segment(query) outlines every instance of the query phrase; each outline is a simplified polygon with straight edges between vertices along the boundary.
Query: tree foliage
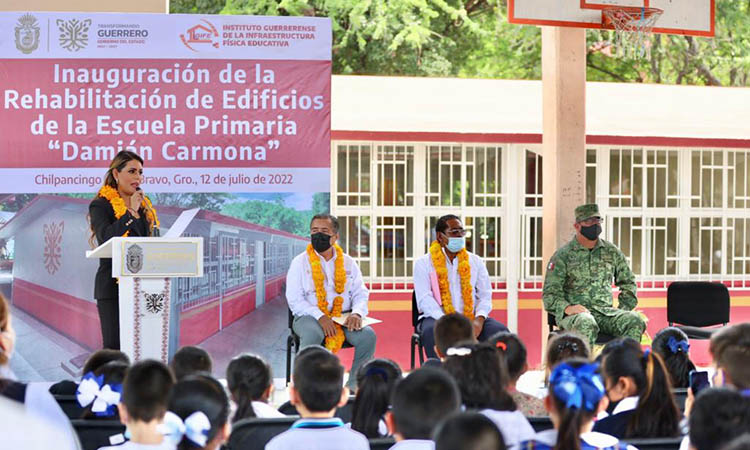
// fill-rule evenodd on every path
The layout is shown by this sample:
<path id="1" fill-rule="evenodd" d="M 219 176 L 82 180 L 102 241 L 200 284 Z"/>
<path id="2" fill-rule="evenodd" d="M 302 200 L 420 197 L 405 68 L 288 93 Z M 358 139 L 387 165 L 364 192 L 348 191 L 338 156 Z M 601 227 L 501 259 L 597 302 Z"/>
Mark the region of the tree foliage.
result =
<path id="1" fill-rule="evenodd" d="M 506 0 L 172 0 L 172 11 L 210 13 L 272 15 L 299 15 L 331 17 L 333 29 L 333 71 L 337 74 L 359 74 L 474 77 L 479 78 L 536 79 L 541 78 L 541 33 L 538 27 L 508 24 Z M 716 37 L 712 39 L 677 35 L 654 35 L 650 57 L 645 59 L 620 58 L 614 55 L 608 42 L 612 40 L 612 32 L 590 30 L 587 35 L 588 47 L 588 79 L 594 81 L 609 81 L 746 86 L 750 71 L 750 0 L 717 0 Z"/>
<path id="2" fill-rule="evenodd" d="M 309 211 L 299 211 L 284 205 L 283 199 L 280 196 L 273 201 L 253 200 L 242 202 L 229 203 L 223 206 L 221 213 L 230 216 L 256 224 L 304 236 L 309 233 L 309 221 L 313 214 Z"/>

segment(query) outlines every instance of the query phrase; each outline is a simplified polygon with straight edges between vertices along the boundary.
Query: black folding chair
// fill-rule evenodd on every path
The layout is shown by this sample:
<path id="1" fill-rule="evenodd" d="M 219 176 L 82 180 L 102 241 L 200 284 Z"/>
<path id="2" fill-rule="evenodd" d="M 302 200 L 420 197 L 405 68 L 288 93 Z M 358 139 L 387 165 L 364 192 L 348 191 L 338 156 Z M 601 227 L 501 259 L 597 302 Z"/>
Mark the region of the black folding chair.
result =
<path id="1" fill-rule="evenodd" d="M 722 283 L 691 281 L 672 282 L 667 289 L 667 320 L 670 326 L 675 326 L 683 331 L 691 339 L 710 339 L 713 333 L 718 331 L 730 321 L 730 300 L 728 288 Z M 722 327 L 704 328 L 721 325 Z"/>
<path id="2" fill-rule="evenodd" d="M 419 326 L 419 313 L 416 300 L 416 292 L 412 291 L 412 296 L 411 315 L 412 319 L 413 333 L 411 337 L 411 346 L 410 350 L 411 358 L 411 362 L 410 366 L 411 370 L 415 370 L 415 348 L 418 348 L 420 367 L 424 362 L 424 349 L 421 342 Z"/>
<path id="3" fill-rule="evenodd" d="M 532 417 L 527 417 L 527 419 L 536 433 L 547 430 L 554 428 L 553 424 L 550 418 L 546 416 L 534 416 Z"/>
<path id="4" fill-rule="evenodd" d="M 229 439 L 224 448 L 230 450 L 263 450 L 267 444 L 271 439 L 289 429 L 294 422 L 300 419 L 299 415 L 280 418 L 258 418 L 244 419 L 237 422 L 233 425 Z"/>
<path id="5" fill-rule="evenodd" d="M 294 316 L 288 308 L 288 326 L 290 334 L 287 339 L 286 352 L 286 382 L 289 383 L 291 379 L 292 355 L 292 348 L 295 356 L 300 349 L 300 337 L 294 332 L 293 327 Z M 350 348 L 353 346 L 346 340 L 341 348 Z M 356 376 L 356 374 L 350 374 L 350 376 Z"/>
<path id="6" fill-rule="evenodd" d="M 395 439 L 391 437 L 384 438 L 377 438 L 369 439 L 370 449 L 373 450 L 387 450 L 391 448 L 395 443 Z"/>
<path id="7" fill-rule="evenodd" d="M 120 421 L 104 420 L 89 420 L 73 419 L 71 423 L 81 443 L 83 450 L 96 450 L 102 447 L 110 446 L 124 442 L 123 434 L 125 431 L 125 427 Z"/>
<path id="8" fill-rule="evenodd" d="M 81 408 L 75 395 L 67 395 L 55 394 L 53 396 L 58 404 L 69 419 L 80 419 L 83 413 L 84 409 L 85 408 Z"/>
<path id="9" fill-rule="evenodd" d="M 548 340 L 559 331 L 556 327 L 557 327 L 556 319 L 554 314 L 548 312 L 548 323 L 549 329 Z M 600 332 L 597 337 L 595 343 L 598 344 L 603 345 L 615 339 L 615 337 L 611 335 L 604 333 Z"/>
<path id="10" fill-rule="evenodd" d="M 638 439 L 625 439 L 626 443 L 642 450 L 678 450 L 682 441 L 682 437 L 676 437 L 674 438 L 660 438 Z"/>

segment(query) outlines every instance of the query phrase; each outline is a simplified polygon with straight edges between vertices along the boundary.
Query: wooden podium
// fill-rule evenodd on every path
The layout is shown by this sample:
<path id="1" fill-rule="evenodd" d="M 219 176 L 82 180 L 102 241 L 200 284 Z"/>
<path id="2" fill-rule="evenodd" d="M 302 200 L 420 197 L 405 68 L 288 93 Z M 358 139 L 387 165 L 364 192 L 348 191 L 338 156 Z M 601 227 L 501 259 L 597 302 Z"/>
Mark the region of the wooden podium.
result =
<path id="1" fill-rule="evenodd" d="M 134 361 L 148 358 L 160 360 L 167 363 L 170 354 L 170 335 L 176 336 L 176 333 L 170 333 L 170 326 L 179 327 L 177 321 L 171 324 L 170 311 L 173 306 L 171 277 L 203 277 L 203 238 L 197 237 L 164 238 L 158 237 L 115 237 L 91 251 L 86 252 L 86 258 L 112 258 L 112 277 L 118 278 L 119 293 L 120 343 L 122 350 Z M 178 342 L 173 342 L 171 346 L 176 347 Z"/>

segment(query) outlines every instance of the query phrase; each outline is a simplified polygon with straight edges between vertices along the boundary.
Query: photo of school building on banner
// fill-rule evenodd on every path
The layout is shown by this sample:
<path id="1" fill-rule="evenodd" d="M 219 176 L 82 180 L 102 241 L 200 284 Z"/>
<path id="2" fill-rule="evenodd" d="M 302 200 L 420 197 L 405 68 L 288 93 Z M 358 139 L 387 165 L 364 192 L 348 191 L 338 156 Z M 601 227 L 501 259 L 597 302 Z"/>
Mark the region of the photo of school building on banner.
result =
<path id="1" fill-rule="evenodd" d="M 144 158 L 144 191 L 153 200 L 164 233 L 184 209 L 202 209 L 183 235 L 204 237 L 204 278 L 178 280 L 172 299 L 180 311 L 179 344 L 198 344 L 281 294 L 289 262 L 307 243 L 311 215 L 330 211 L 331 23 L 327 18 L 134 14 L 18 12 L 0 14 L 0 149 L 0 287 L 28 323 L 40 322 L 86 350 L 100 348 L 101 340 L 93 286 L 98 261 L 85 259 L 85 251 L 91 249 L 87 205 L 101 186 L 109 163 L 119 150 L 132 150 Z"/>

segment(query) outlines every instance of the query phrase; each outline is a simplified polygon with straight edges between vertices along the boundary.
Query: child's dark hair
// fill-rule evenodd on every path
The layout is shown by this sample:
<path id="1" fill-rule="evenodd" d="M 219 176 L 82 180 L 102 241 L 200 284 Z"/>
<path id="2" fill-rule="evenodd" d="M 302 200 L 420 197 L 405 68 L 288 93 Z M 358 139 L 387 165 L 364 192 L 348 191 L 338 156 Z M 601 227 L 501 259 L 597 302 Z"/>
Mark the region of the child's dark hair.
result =
<path id="1" fill-rule="evenodd" d="M 545 366 L 549 372 L 561 361 L 572 358 L 577 358 L 590 359 L 590 350 L 587 342 L 581 336 L 574 332 L 566 331 L 564 332 L 559 332 L 550 339 L 547 344 L 545 360 Z"/>
<path id="2" fill-rule="evenodd" d="M 502 331 L 490 337 L 487 342 L 497 348 L 505 361 L 508 371 L 508 375 L 511 382 L 516 382 L 524 372 L 527 362 L 527 351 L 525 345 L 516 334 L 506 331 Z"/>
<path id="3" fill-rule="evenodd" d="M 297 357 L 294 364 L 293 378 L 294 388 L 305 407 L 312 412 L 327 412 L 335 409 L 342 397 L 344 368 L 335 354 L 319 351 L 310 351 Z"/>
<path id="4" fill-rule="evenodd" d="M 590 363 L 587 359 L 579 358 L 574 358 L 563 361 L 552 370 L 549 387 L 549 395 L 559 418 L 558 433 L 555 450 L 581 450 L 580 434 L 583 427 L 587 422 L 592 421 L 597 413 L 599 402 L 605 394 L 604 386 L 600 377 L 597 373 L 598 367 L 597 363 Z M 570 399 L 580 393 L 580 404 L 575 406 Z"/>
<path id="5" fill-rule="evenodd" d="M 102 386 L 106 385 L 110 385 L 110 389 L 115 389 L 118 384 L 121 390 L 129 367 L 127 363 L 118 360 L 114 360 L 98 367 L 93 373 L 95 377 L 103 376 L 103 382 Z M 102 415 L 97 415 L 92 410 L 93 402 L 84 408 L 81 415 L 81 419 L 96 420 L 117 420 L 119 415 L 116 407 L 112 408 L 112 414 Z"/>
<path id="6" fill-rule="evenodd" d="M 389 359 L 374 359 L 360 367 L 357 376 L 357 382 L 358 388 L 352 410 L 351 428 L 362 433 L 369 438 L 381 437 L 379 430 L 380 422 L 390 406 L 390 399 L 395 385 L 402 376 L 402 372 L 399 366 L 393 361 Z"/>
<path id="7" fill-rule="evenodd" d="M 269 387 L 272 383 L 272 374 L 270 366 L 261 357 L 249 354 L 243 354 L 232 359 L 227 368 L 226 372 L 226 376 L 228 388 L 237 406 L 237 409 L 232 419 L 232 423 L 245 418 L 250 418 L 257 417 L 251 402 L 260 400 Z"/>
<path id="8" fill-rule="evenodd" d="M 439 424 L 434 434 L 435 450 L 505 450 L 506 446 L 503 436 L 493 421 L 482 414 L 475 412 L 462 412 L 451 416 Z"/>
<path id="9" fill-rule="evenodd" d="M 720 448 L 723 450 L 750 450 L 750 432 L 746 432 L 734 439 L 725 446 Z"/>
<path id="10" fill-rule="evenodd" d="M 209 354 L 203 349 L 195 346 L 184 346 L 177 350 L 169 364 L 177 381 L 180 380 L 186 376 L 199 373 L 211 374 L 212 370 L 212 361 Z"/>
<path id="11" fill-rule="evenodd" d="M 490 344 L 486 343 L 475 344 L 470 342 L 465 342 L 448 349 L 447 356 L 443 364 L 443 368 L 454 377 L 459 387 L 463 405 L 469 409 L 491 409 L 501 411 L 513 411 L 517 409 L 514 401 L 506 389 L 510 381 L 505 363 L 496 348 Z"/>
<path id="12" fill-rule="evenodd" d="M 689 417 L 689 439 L 692 446 L 699 450 L 716 450 L 722 448 L 722 446 L 741 434 L 750 432 L 750 399 L 732 389 L 722 388 L 710 388 L 704 390 L 697 396 Z"/>
<path id="13" fill-rule="evenodd" d="M 674 327 L 668 327 L 659 331 L 654 338 L 652 344 L 652 350 L 661 357 L 670 376 L 673 388 L 685 388 L 689 387 L 689 372 L 696 369 L 689 356 L 689 341 L 687 336 L 681 329 Z"/>
<path id="14" fill-rule="evenodd" d="M 131 419 L 144 422 L 148 422 L 163 417 L 167 407 L 169 393 L 175 381 L 172 373 L 164 363 L 154 360 L 143 360 L 136 363 L 129 369 L 124 381 L 122 401 Z"/>
<path id="15" fill-rule="evenodd" d="M 430 439 L 435 428 L 440 421 L 451 414 L 458 411 L 460 407 L 460 393 L 456 382 L 446 371 L 436 368 L 424 367 L 410 373 L 396 384 L 391 400 L 393 418 L 396 430 L 404 439 Z"/>
<path id="16" fill-rule="evenodd" d="M 456 313 L 444 315 L 437 320 L 434 326 L 434 331 L 435 345 L 440 354 L 444 356 L 447 349 L 460 342 L 472 340 L 474 336 L 473 331 L 473 326 L 470 320 L 463 315 Z"/>
<path id="17" fill-rule="evenodd" d="M 679 434 L 680 413 L 673 396 L 669 375 L 660 356 L 651 350 L 642 351 L 640 344 L 631 338 L 619 338 L 607 343 L 602 352 L 603 360 L 602 375 L 614 385 L 622 377 L 628 377 L 633 380 L 637 388 L 638 404 L 627 425 L 624 437 L 650 438 L 673 437 Z"/>
<path id="18" fill-rule="evenodd" d="M 129 366 L 130 364 L 130 360 L 126 353 L 119 350 L 109 349 L 100 349 L 90 355 L 83 366 L 82 373 L 84 374 L 95 371 L 102 366 L 112 361 L 119 361 L 124 363 Z"/>
<path id="19" fill-rule="evenodd" d="M 750 323 L 741 323 L 724 328 L 713 335 L 711 339 L 710 348 L 716 366 L 724 371 L 732 385 L 741 390 L 750 389 Z"/>
<path id="20" fill-rule="evenodd" d="M 215 438 L 219 430 L 227 423 L 229 412 L 229 402 L 223 386 L 215 379 L 207 374 L 188 375 L 174 385 L 169 398 L 168 409 L 184 421 L 192 414 L 199 411 L 205 414 L 210 424 L 210 428 L 206 436 L 208 442 Z M 187 450 L 202 447 L 184 436 L 177 446 L 177 450 Z"/>

